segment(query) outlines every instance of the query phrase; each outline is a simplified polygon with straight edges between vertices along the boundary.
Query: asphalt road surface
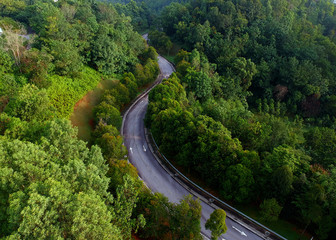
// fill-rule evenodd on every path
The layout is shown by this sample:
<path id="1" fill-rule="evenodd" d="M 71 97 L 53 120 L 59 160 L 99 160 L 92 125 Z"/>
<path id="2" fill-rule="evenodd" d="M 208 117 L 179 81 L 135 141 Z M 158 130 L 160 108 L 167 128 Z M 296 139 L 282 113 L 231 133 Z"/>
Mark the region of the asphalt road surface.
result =
<path id="1" fill-rule="evenodd" d="M 148 95 L 146 94 L 131 107 L 124 117 L 123 131 L 124 139 L 124 143 L 128 150 L 129 161 L 137 168 L 139 175 L 148 187 L 154 192 L 159 192 L 167 196 L 170 201 L 177 203 L 186 195 L 191 194 L 179 184 L 172 176 L 165 171 L 157 161 L 150 150 L 146 141 L 144 130 L 144 119 L 148 104 Z M 238 223 L 227 217 L 226 224 L 228 229 L 226 233 L 219 238 L 221 240 L 250 240 L 263 239 L 258 236 Z M 202 210 L 201 225 L 202 233 L 205 239 L 210 239 L 211 232 L 205 229 L 205 223 L 214 209 L 207 201 L 201 201 Z M 159 64 L 161 71 L 161 76 L 166 79 L 174 70 L 173 66 L 165 59 L 159 56 Z"/>

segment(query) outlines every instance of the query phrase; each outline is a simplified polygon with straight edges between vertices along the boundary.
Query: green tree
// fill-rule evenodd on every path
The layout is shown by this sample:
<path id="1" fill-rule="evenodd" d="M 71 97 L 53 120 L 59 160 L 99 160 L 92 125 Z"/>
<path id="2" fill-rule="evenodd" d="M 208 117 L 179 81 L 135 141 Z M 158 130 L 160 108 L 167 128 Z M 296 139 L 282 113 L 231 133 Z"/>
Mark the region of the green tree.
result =
<path id="1" fill-rule="evenodd" d="M 14 2 L 9 0 L 5 0 L 0 3 L 0 11 L 1 15 L 8 16 L 12 16 L 17 14 L 21 12 L 19 11 L 23 11 L 23 10 L 26 6 L 26 4 L 24 0 L 19 0 Z"/>
<path id="2" fill-rule="evenodd" d="M 85 143 L 76 139 L 76 130 L 72 128 L 70 122 L 65 120 L 56 120 L 42 124 L 43 128 L 40 133 L 42 137 L 33 143 L 27 141 L 11 140 L 0 138 L 0 170 L 2 174 L 2 180 L 0 184 L 1 236 L 12 238 L 56 238 L 95 239 L 99 236 L 111 239 L 122 239 L 119 228 L 110 221 L 117 218 L 112 206 L 113 198 L 111 194 L 107 192 L 109 180 L 106 176 L 107 168 L 99 148 L 95 146 L 88 150 Z"/>
<path id="3" fill-rule="evenodd" d="M 194 68 L 189 68 L 185 77 L 181 80 L 187 84 L 187 91 L 191 91 L 195 93 L 195 96 L 199 99 L 203 101 L 207 99 L 211 96 L 211 79 L 206 73 L 202 72 L 198 72 L 193 69 Z"/>
<path id="4" fill-rule="evenodd" d="M 136 189 L 135 180 L 128 175 L 123 175 L 123 184 L 118 186 L 116 192 L 116 198 L 114 202 L 115 213 L 118 217 L 114 220 L 115 224 L 121 229 L 121 233 L 124 239 L 131 239 L 131 232 L 134 228 L 136 233 L 139 227 L 143 228 L 145 226 L 146 222 L 142 214 L 138 215 L 137 218 L 132 218 L 132 214 L 138 200 L 138 189 Z"/>
<path id="5" fill-rule="evenodd" d="M 4 74 L 0 79 L 0 108 L 2 112 L 4 108 L 5 108 L 11 98 L 16 95 L 22 84 L 24 84 L 26 79 L 21 77 L 19 78 L 12 74 Z M 22 80 L 24 81 L 19 81 Z"/>
<path id="6" fill-rule="evenodd" d="M 308 130 L 305 134 L 306 143 L 305 143 L 307 151 L 309 152 L 312 157 L 312 162 L 320 164 L 327 169 L 331 165 L 336 165 L 336 158 L 335 153 L 333 149 L 336 143 L 336 134 L 335 130 L 329 128 L 323 127 L 313 127 Z"/>
<path id="7" fill-rule="evenodd" d="M 130 94 L 129 90 L 123 83 L 119 82 L 119 83 L 115 85 L 112 89 L 108 90 L 105 91 L 103 99 L 103 103 L 104 101 L 107 103 L 111 105 L 119 110 L 121 110 L 124 106 L 130 102 Z"/>
<path id="8" fill-rule="evenodd" d="M 26 84 L 20 91 L 16 97 L 12 99 L 6 107 L 5 112 L 12 116 L 21 118 L 22 120 L 29 121 L 35 120 L 42 121 L 46 120 L 51 119 L 53 112 L 53 108 L 49 100 L 47 92 L 45 89 L 39 89 L 35 86 L 30 84 Z"/>
<path id="9" fill-rule="evenodd" d="M 191 196 L 187 196 L 178 203 L 170 203 L 167 197 L 159 193 L 154 194 L 148 191 L 145 191 L 140 194 L 139 201 L 137 208 L 137 212 L 145 212 L 144 216 L 146 221 L 145 231 L 140 234 L 144 237 L 151 237 L 157 239 L 196 239 L 194 240 L 202 239 L 200 233 L 200 226 L 201 208 L 199 200 L 194 200 Z"/>
<path id="10" fill-rule="evenodd" d="M 3 73 L 9 73 L 13 72 L 12 65 L 13 67 L 14 62 L 11 58 L 8 52 L 7 53 L 4 49 L 0 48 L 0 72 Z"/>
<path id="11" fill-rule="evenodd" d="M 127 87 L 127 88 L 129 92 L 129 98 L 131 99 L 135 98 L 138 92 L 138 86 L 136 82 L 136 80 L 133 74 L 131 73 L 125 73 L 123 77 L 120 82 Z"/>
<path id="12" fill-rule="evenodd" d="M 26 39 L 21 35 L 26 34 L 26 32 L 24 28 L 18 30 L 16 29 L 12 29 L 10 26 L 3 30 L 5 30 L 4 38 L 5 38 L 3 49 L 9 52 L 13 59 L 14 59 L 15 63 L 18 67 L 21 65 L 21 61 L 26 51 L 26 49 L 25 45 Z"/>
<path id="13" fill-rule="evenodd" d="M 175 206 L 172 212 L 171 211 L 172 217 L 170 228 L 172 229 L 173 239 L 192 239 L 197 240 L 202 238 L 200 234 L 201 229 L 200 226 L 201 210 L 201 206 L 199 200 L 194 200 L 190 194 L 181 200 L 179 204 Z"/>
<path id="14" fill-rule="evenodd" d="M 320 184 L 316 183 L 311 183 L 307 182 L 305 186 L 306 187 L 306 191 L 296 196 L 296 199 L 293 201 L 296 206 L 298 209 L 304 223 L 306 224 L 303 233 L 305 232 L 308 226 L 312 223 L 317 223 L 321 221 L 323 216 L 323 211 L 322 204 L 324 200 L 325 196 L 325 189 Z"/>
<path id="15" fill-rule="evenodd" d="M 284 197 L 288 195 L 293 189 L 292 185 L 293 181 L 293 173 L 291 169 L 288 165 L 284 165 L 284 166 L 277 168 L 272 175 L 271 183 L 274 190 L 274 193 L 278 199 L 284 199 Z"/>
<path id="16" fill-rule="evenodd" d="M 31 83 L 41 88 L 45 88 L 49 86 L 51 82 L 48 82 L 48 75 L 52 70 L 54 66 L 51 62 L 53 57 L 49 54 L 44 51 L 40 51 L 37 49 L 33 48 L 26 52 L 25 53 L 23 59 L 22 57 L 21 66 L 21 70 L 28 78 Z"/>
<path id="17" fill-rule="evenodd" d="M 250 59 L 246 60 L 245 58 L 239 58 L 235 60 L 232 65 L 233 77 L 237 77 L 243 90 L 247 90 L 251 85 L 252 84 L 252 80 L 254 76 L 257 72 L 256 66 L 255 65 Z"/>
<path id="18" fill-rule="evenodd" d="M 95 239 L 99 238 L 118 239 L 123 239 L 120 231 L 116 225 L 112 225 L 111 222 L 114 217 L 115 219 L 117 215 L 112 215 L 109 211 L 108 207 L 102 200 L 99 196 L 92 194 L 79 193 L 71 214 L 73 218 L 73 223 L 71 229 L 71 235 L 78 239 Z"/>
<path id="19" fill-rule="evenodd" d="M 102 102 L 97 106 L 95 107 L 94 112 L 96 122 L 102 121 L 106 124 L 115 126 L 118 129 L 120 129 L 122 121 L 122 119 L 119 110 L 115 107 L 110 104 L 106 103 L 107 102 Z"/>
<path id="20" fill-rule="evenodd" d="M 124 145 L 123 146 L 123 141 L 122 137 L 118 135 L 118 136 L 111 135 L 110 133 L 106 133 L 101 136 L 102 137 L 97 138 L 95 142 L 101 147 L 103 155 L 104 155 L 105 159 L 123 159 L 127 152 L 127 151 Z"/>
<path id="21" fill-rule="evenodd" d="M 143 63 L 145 63 L 147 59 L 157 60 L 158 54 L 155 49 L 154 47 L 150 46 L 140 55 L 140 59 L 141 57 L 143 61 Z"/>
<path id="22" fill-rule="evenodd" d="M 144 184 L 138 178 L 138 173 L 136 168 L 126 160 L 122 160 L 111 159 L 108 161 L 109 167 L 109 169 L 107 175 L 110 179 L 110 181 L 109 188 L 111 192 L 115 192 L 118 186 L 120 186 L 124 184 L 124 176 L 128 175 L 135 181 L 134 186 L 136 189 L 136 191 L 139 191 L 140 187 Z"/>
<path id="23" fill-rule="evenodd" d="M 99 30 L 93 43 L 92 51 L 93 59 L 93 63 L 97 70 L 101 72 L 109 74 L 119 72 L 118 68 L 122 68 L 125 66 L 118 66 L 118 58 L 122 56 L 121 50 L 118 46 L 114 40 L 113 42 L 111 38 L 108 33 L 113 30 L 106 25 L 102 25 Z"/>
<path id="24" fill-rule="evenodd" d="M 169 56 L 169 52 L 172 47 L 173 44 L 172 43 L 168 36 L 163 32 L 155 31 L 153 31 L 149 33 L 148 37 L 150 41 L 151 45 L 152 45 L 160 51 L 162 52 L 166 52 Z"/>
<path id="25" fill-rule="evenodd" d="M 108 125 L 103 122 L 104 121 L 99 121 L 95 128 L 95 130 L 93 132 L 93 137 L 96 139 L 100 138 L 102 136 L 106 133 L 110 134 L 108 135 L 118 136 L 119 134 L 119 132 L 116 127 L 112 125 Z"/>
<path id="26" fill-rule="evenodd" d="M 336 117 L 336 95 L 332 95 L 328 97 L 325 102 L 325 109 L 326 113 L 332 116 Z"/>
<path id="27" fill-rule="evenodd" d="M 210 216 L 205 225 L 206 229 L 209 229 L 211 232 L 211 239 L 214 240 L 218 239 L 219 236 L 223 234 L 227 231 L 227 227 L 225 222 L 226 216 L 226 214 L 224 210 L 220 209 L 217 209 L 212 212 Z"/>
<path id="28" fill-rule="evenodd" d="M 282 207 L 280 206 L 275 198 L 271 198 L 273 199 L 265 199 L 260 206 L 260 212 L 262 216 L 262 219 L 267 222 L 276 222 L 282 209 Z"/>
<path id="29" fill-rule="evenodd" d="M 232 165 L 227 168 L 225 176 L 225 179 L 221 185 L 221 193 L 223 197 L 234 200 L 238 202 L 243 202 L 247 200 L 250 196 L 250 193 L 253 192 L 254 182 L 254 180 L 253 175 L 251 170 L 245 166 L 241 164 L 236 164 L 238 165 Z"/>
<path id="30" fill-rule="evenodd" d="M 58 74 L 63 75 L 70 75 L 80 72 L 83 65 L 82 61 L 82 57 L 79 54 L 78 50 L 72 41 L 64 41 L 54 40 L 49 43 L 47 48 L 46 49 L 53 57 L 53 63 L 55 66 L 55 70 Z"/>

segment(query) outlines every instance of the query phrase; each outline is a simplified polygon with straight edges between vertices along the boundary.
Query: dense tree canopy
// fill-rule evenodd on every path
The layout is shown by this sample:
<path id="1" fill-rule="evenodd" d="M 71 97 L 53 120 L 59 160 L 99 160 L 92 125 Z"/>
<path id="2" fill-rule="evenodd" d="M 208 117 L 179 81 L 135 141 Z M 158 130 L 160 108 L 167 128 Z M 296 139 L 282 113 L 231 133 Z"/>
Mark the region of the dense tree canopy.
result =
<path id="1" fill-rule="evenodd" d="M 297 116 L 293 119 L 286 117 L 281 105 L 273 101 L 260 101 L 258 109 L 249 108 L 248 103 L 245 99 L 249 94 L 240 95 L 233 91 L 229 95 L 223 95 L 222 89 L 228 76 L 221 76 L 208 67 L 204 59 L 199 61 L 192 58 L 193 54 L 182 51 L 176 56 L 180 61 L 177 65 L 178 72 L 150 92 L 146 123 L 151 129 L 153 135 L 160 148 L 164 153 L 187 171 L 201 177 L 204 182 L 218 191 L 224 199 L 239 203 L 253 202 L 261 204 L 262 218 L 265 222 L 277 221 L 279 215 L 298 222 L 303 228 L 307 227 L 323 238 L 328 238 L 332 231 L 332 223 L 327 229 L 323 227 L 325 223 L 322 219 L 327 218 L 335 222 L 335 215 L 332 209 L 334 197 L 324 195 L 327 190 L 335 186 L 329 184 L 333 177 L 331 173 L 335 170 L 336 157 L 332 149 L 336 148 L 333 139 L 335 129 L 317 126 L 313 127 L 307 125 L 304 120 Z M 238 81 L 239 91 L 248 91 Z M 298 218 L 294 218 L 293 211 L 297 213 Z M 243 75 L 237 79 L 242 79 L 247 75 Z M 207 94 L 200 94 L 205 90 Z M 236 80 L 232 79 L 235 85 Z M 312 198 L 313 193 L 317 194 Z M 183 65 L 188 67 L 179 67 Z"/>
<path id="2" fill-rule="evenodd" d="M 145 227 L 147 221 L 151 226 L 164 227 L 166 223 L 154 217 L 154 212 L 147 212 L 152 203 L 145 200 L 152 196 L 138 178 L 137 171 L 127 160 L 127 151 L 118 130 L 121 124 L 121 112 L 135 98 L 142 87 L 153 82 L 159 73 L 156 49 L 146 46 L 145 41 L 133 29 L 130 18 L 119 14 L 112 5 L 92 0 L 63 0 L 57 1 L 29 0 L 7 1 L 0 2 L 0 26 L 3 32 L 0 36 L 0 232 L 0 239 L 129 239 L 141 229 L 141 234 L 150 237 L 156 236 L 150 229 Z M 172 228 L 167 230 L 166 234 L 181 239 L 199 239 L 201 208 L 199 202 L 187 197 L 179 204 L 172 204 L 167 201 L 157 203 L 156 207 L 163 208 L 168 204 L 170 209 L 163 214 L 170 219 Z M 76 103 L 89 91 L 95 88 L 102 79 L 111 82 L 111 88 L 105 92 L 101 103 L 94 108 L 93 135 L 94 139 L 89 143 L 77 139 L 77 131 L 67 119 L 72 112 Z M 141 208 L 136 206 L 141 201 Z"/>
<path id="3" fill-rule="evenodd" d="M 93 1 L 60 1 L 56 2 L 39 0 L 31 1 L 16 1 L 17 4 L 13 4 L 9 1 L 2 3 L 1 11 L 0 26 L 4 32 L 0 37 L 1 72 L 0 85 L 1 97 L 0 101 L 1 110 L 12 99 L 16 99 L 16 103 L 10 103 L 10 109 L 16 111 L 14 106 L 22 96 L 18 96 L 23 85 L 28 82 L 40 88 L 46 88 L 45 98 L 49 97 L 50 102 L 54 109 L 54 114 L 58 117 L 69 117 L 75 103 L 89 90 L 94 88 L 104 75 L 111 74 L 122 74 L 126 71 L 133 71 L 136 65 L 141 63 L 139 58 L 146 50 L 146 46 L 140 35 L 134 32 L 128 18 L 119 15 L 111 5 L 105 3 Z M 13 117 L 19 114 L 13 112 Z"/>
<path id="4" fill-rule="evenodd" d="M 156 50 L 147 47 L 135 30 L 153 29 L 150 33 L 152 43 L 159 51 L 169 54 L 172 44 L 176 43 L 183 48 L 175 58 L 177 72 L 151 92 L 146 121 L 163 152 L 190 173 L 195 174 L 227 200 L 236 203 L 252 203 L 261 207 L 264 221 L 275 221 L 278 217 L 288 219 L 322 239 L 330 239 L 335 235 L 336 217 L 336 156 L 334 151 L 336 142 L 336 67 L 336 14 L 334 1 L 239 0 L 145 1 L 113 0 L 114 5 L 93 0 L 61 0 L 56 2 L 40 0 L 5 0 L 0 3 L 0 27 L 5 31 L 0 37 L 0 169 L 3 180 L 0 185 L 0 237 L 21 238 L 66 238 L 95 239 L 99 237 L 115 239 L 127 239 L 140 228 L 140 235 L 149 238 L 199 239 L 200 206 L 198 202 L 190 198 L 183 199 L 180 204 L 171 204 L 163 195 L 146 192 L 137 178 L 135 169 L 125 161 L 126 150 L 118 131 L 121 123 L 120 113 L 137 94 L 140 88 L 154 81 L 159 71 Z M 101 103 L 94 109 L 95 123 L 94 138 L 90 146 L 76 139 L 76 132 L 67 121 L 57 118 L 68 118 L 76 102 L 102 79 L 109 79 L 113 76 L 120 78 L 104 95 Z"/>
<path id="5" fill-rule="evenodd" d="M 161 15 L 161 26 L 166 34 L 190 51 L 196 48 L 207 56 L 210 62 L 215 63 L 219 74 L 235 79 L 240 86 L 243 93 L 248 89 L 254 94 L 248 100 L 251 105 L 255 107 L 255 101 L 259 98 L 273 99 L 282 102 L 288 111 L 307 117 L 320 117 L 333 116 L 324 109 L 330 96 L 335 90 L 335 60 L 336 45 L 334 36 L 335 24 L 335 6 L 332 1 L 321 1 L 313 4 L 309 1 L 254 1 L 250 5 L 243 1 L 212 1 L 200 0 L 198 1 L 191 1 L 187 4 L 173 3 L 165 8 Z"/>
<path id="6" fill-rule="evenodd" d="M 1 165 L 2 178 L 1 185 L 1 235 L 17 238 L 45 238 L 54 237 L 58 238 L 95 239 L 99 236 L 116 239 L 121 239 L 120 230 L 111 221 L 115 214 L 112 204 L 114 200 L 111 194 L 107 192 L 109 180 L 106 176 L 107 166 L 98 147 L 87 148 L 84 142 L 75 139 L 76 133 L 68 121 L 58 120 L 49 122 L 44 126 L 38 142 L 34 143 L 17 140 L 0 139 Z"/>

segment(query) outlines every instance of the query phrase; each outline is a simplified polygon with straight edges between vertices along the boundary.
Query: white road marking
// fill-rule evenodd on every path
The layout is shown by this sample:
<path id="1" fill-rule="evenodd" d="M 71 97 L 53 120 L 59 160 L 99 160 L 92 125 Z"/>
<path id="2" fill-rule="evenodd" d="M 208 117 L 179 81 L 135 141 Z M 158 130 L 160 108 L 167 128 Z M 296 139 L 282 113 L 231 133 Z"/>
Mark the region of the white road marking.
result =
<path id="1" fill-rule="evenodd" d="M 143 144 L 143 148 L 146 153 L 146 149 L 144 145 Z"/>
<path id="2" fill-rule="evenodd" d="M 245 233 L 234 226 L 231 227 L 240 233 L 240 234 L 246 237 L 247 237 L 246 233 Z"/>
<path id="3" fill-rule="evenodd" d="M 203 237 L 203 239 L 210 240 L 209 238 L 202 233 L 201 234 Z"/>
<path id="4" fill-rule="evenodd" d="M 133 154 L 132 148 L 130 148 L 131 153 Z"/>

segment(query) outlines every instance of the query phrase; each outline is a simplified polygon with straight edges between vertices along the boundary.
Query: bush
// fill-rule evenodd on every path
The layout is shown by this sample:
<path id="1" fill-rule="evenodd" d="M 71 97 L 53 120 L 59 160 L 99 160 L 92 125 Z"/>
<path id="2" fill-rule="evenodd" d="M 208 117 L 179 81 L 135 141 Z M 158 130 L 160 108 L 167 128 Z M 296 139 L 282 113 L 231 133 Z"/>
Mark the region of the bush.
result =
<path id="1" fill-rule="evenodd" d="M 53 114 L 54 109 L 50 103 L 46 89 L 39 89 L 35 86 L 30 84 L 26 84 L 22 89 L 15 98 L 9 101 L 9 102 L 5 109 L 6 113 L 12 116 L 17 117 L 25 121 L 39 120 L 40 121 L 51 119 Z"/>
<path id="2" fill-rule="evenodd" d="M 124 157 L 127 153 L 125 146 L 123 144 L 123 138 L 120 136 L 114 136 L 108 133 L 106 133 L 96 140 L 97 145 L 98 144 L 102 151 L 103 155 L 105 159 L 123 159 Z"/>
<path id="3" fill-rule="evenodd" d="M 97 72 L 89 67 L 85 67 L 81 73 L 77 76 L 73 78 L 65 77 L 54 75 L 50 77 L 51 85 L 48 89 L 48 94 L 52 104 L 56 109 L 56 117 L 63 118 L 68 118 L 71 114 L 76 103 L 89 91 L 95 88 L 101 79 L 101 75 Z"/>
<path id="4" fill-rule="evenodd" d="M 275 198 L 271 198 L 273 199 L 265 199 L 263 202 L 260 206 L 260 207 L 262 218 L 265 222 L 273 222 L 277 221 L 280 213 L 282 209 L 282 207 L 280 206 Z"/>
<path id="5" fill-rule="evenodd" d="M 105 93 L 103 99 L 105 102 L 112 105 L 119 110 L 121 110 L 126 104 L 130 102 L 129 89 L 123 84 L 119 82 L 113 89 L 105 91 Z"/>
<path id="6" fill-rule="evenodd" d="M 119 110 L 110 104 L 106 103 L 107 102 L 102 102 L 102 103 L 95 107 L 94 110 L 94 114 L 96 123 L 100 122 L 101 121 L 106 124 L 108 125 L 112 125 L 118 129 L 120 129 L 122 121 L 122 119 Z"/>

